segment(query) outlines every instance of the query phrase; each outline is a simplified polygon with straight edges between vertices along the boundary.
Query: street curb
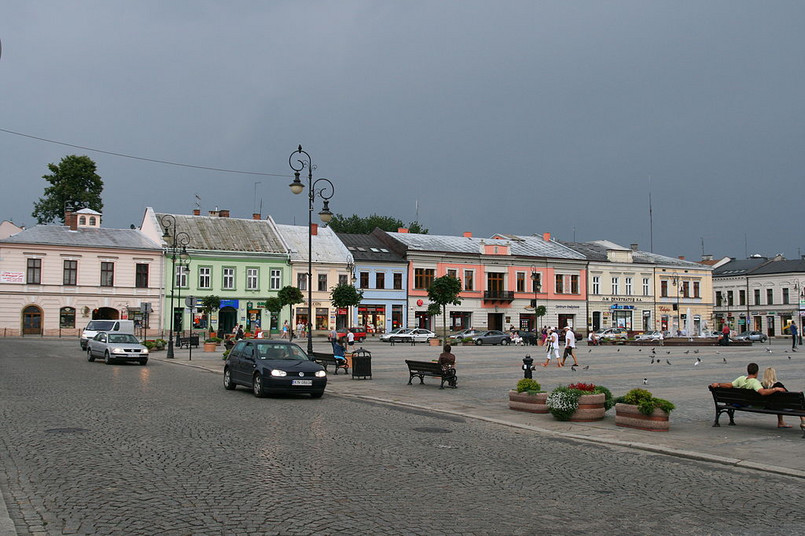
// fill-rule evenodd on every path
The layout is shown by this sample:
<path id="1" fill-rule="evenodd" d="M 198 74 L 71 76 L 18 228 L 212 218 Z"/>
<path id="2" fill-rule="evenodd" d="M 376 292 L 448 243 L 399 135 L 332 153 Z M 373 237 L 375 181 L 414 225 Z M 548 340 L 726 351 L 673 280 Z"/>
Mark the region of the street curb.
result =
<path id="1" fill-rule="evenodd" d="M 9 515 L 3 493 L 0 493 L 0 536 L 17 536 L 18 534 L 15 526 Z"/>

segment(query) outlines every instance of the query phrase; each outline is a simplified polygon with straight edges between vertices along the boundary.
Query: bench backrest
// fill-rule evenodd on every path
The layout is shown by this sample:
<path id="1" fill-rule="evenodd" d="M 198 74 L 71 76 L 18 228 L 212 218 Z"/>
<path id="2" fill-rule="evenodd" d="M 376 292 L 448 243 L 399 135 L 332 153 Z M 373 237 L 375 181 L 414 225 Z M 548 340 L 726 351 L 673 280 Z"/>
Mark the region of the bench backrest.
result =
<path id="1" fill-rule="evenodd" d="M 725 404 L 736 404 L 757 406 L 761 406 L 770 409 L 805 409 L 805 395 L 801 392 L 781 392 L 763 396 L 751 389 L 727 388 L 710 386 L 709 388 L 713 394 L 714 399 L 716 403 Z"/>
<path id="2" fill-rule="evenodd" d="M 442 373 L 442 368 L 440 364 L 436 362 L 429 362 L 409 360 L 404 360 L 408 366 L 409 370 L 414 371 L 414 370 L 426 372 L 435 372 Z"/>

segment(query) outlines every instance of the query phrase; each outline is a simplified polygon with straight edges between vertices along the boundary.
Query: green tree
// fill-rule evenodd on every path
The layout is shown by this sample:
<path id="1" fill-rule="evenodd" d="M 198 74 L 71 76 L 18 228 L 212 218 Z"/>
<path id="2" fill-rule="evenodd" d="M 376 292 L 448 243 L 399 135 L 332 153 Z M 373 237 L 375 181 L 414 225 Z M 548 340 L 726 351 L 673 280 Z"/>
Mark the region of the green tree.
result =
<path id="1" fill-rule="evenodd" d="M 202 311 L 206 314 L 207 318 L 207 329 L 212 331 L 211 320 L 211 313 L 218 310 L 220 307 L 220 298 L 214 295 L 210 295 L 201 298 L 201 307 Z"/>
<path id="2" fill-rule="evenodd" d="M 395 218 L 373 214 L 367 217 L 362 217 L 354 214 L 348 218 L 341 214 L 336 214 L 329 224 L 330 228 L 336 232 L 355 234 L 369 234 L 376 228 L 389 232 L 395 232 L 402 227 L 406 227 L 402 220 Z M 411 233 L 424 234 L 428 234 L 428 229 L 422 227 L 419 222 L 413 221 L 407 227 Z"/>
<path id="3" fill-rule="evenodd" d="M 45 188 L 43 197 L 36 202 L 32 214 L 40 225 L 58 220 L 64 224 L 64 212 L 66 205 L 76 208 L 89 208 L 96 211 L 101 212 L 103 207 L 101 196 L 103 189 L 103 180 L 96 172 L 96 163 L 87 156 L 68 155 L 64 157 L 58 165 L 50 163 L 48 167 L 52 174 L 41 176 L 52 185 Z"/>
<path id="4" fill-rule="evenodd" d="M 346 308 L 352 306 L 357 306 L 360 304 L 363 297 L 363 291 L 357 290 L 355 286 L 350 284 L 339 284 L 331 289 L 331 300 L 334 307 L 339 308 Z"/>
<path id="5" fill-rule="evenodd" d="M 450 275 L 446 275 L 435 279 L 428 289 L 428 298 L 432 302 L 427 309 L 430 314 L 440 314 L 438 313 L 433 313 L 441 308 L 441 313 L 443 316 L 443 336 L 447 336 L 446 319 L 446 307 L 448 304 L 453 305 L 459 305 L 461 302 L 459 295 L 461 291 L 461 279 Z"/>
<path id="6" fill-rule="evenodd" d="M 279 297 L 270 297 L 265 300 L 265 308 L 270 312 L 272 316 L 278 314 L 281 310 L 284 305 L 282 301 Z M 269 335 L 269 339 L 271 336 L 271 330 L 273 326 L 271 326 L 271 321 L 269 318 L 269 329 L 268 331 Z"/>
<path id="7" fill-rule="evenodd" d="M 291 286 L 286 286 L 278 291 L 277 297 L 284 307 L 286 304 L 289 308 L 289 315 L 292 321 L 293 317 L 292 312 L 292 306 L 295 304 L 304 302 L 304 295 L 297 287 Z M 291 340 L 293 337 L 293 326 L 292 325 L 288 332 Z M 312 313 L 308 310 L 308 317 Z M 310 326 L 308 327 L 313 328 L 309 321 Z M 312 328 L 310 332 L 312 334 Z"/>

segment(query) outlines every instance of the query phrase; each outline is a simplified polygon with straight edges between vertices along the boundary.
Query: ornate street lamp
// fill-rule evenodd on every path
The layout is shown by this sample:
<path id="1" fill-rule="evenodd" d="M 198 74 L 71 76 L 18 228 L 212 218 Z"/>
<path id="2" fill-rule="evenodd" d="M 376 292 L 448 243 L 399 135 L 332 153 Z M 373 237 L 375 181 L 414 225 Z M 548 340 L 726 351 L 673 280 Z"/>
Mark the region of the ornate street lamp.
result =
<path id="1" fill-rule="evenodd" d="M 297 150 L 291 153 L 289 157 L 289 165 L 294 171 L 294 180 L 289 186 L 293 194 L 301 194 L 305 187 L 300 178 L 300 172 L 307 167 L 308 193 L 308 271 L 307 276 L 308 298 L 308 329 L 307 352 L 312 355 L 313 350 L 312 337 L 314 322 L 314 318 L 312 295 L 312 214 L 316 197 L 320 197 L 323 201 L 322 210 L 318 213 L 322 223 L 327 224 L 332 220 L 333 215 L 329 208 L 329 200 L 334 194 L 334 186 L 330 180 L 325 178 L 320 178 L 313 181 L 312 172 L 315 167 L 312 163 L 310 155 L 299 145 Z"/>
<path id="2" fill-rule="evenodd" d="M 531 274 L 532 284 L 534 295 L 534 332 L 539 333 L 540 329 L 537 325 L 538 320 L 537 307 L 537 297 L 538 293 L 541 289 L 540 275 L 537 271 L 537 267 L 533 264 L 531 267 Z"/>
<path id="3" fill-rule="evenodd" d="M 166 358 L 174 358 L 174 321 L 175 317 L 174 304 L 174 298 L 176 283 L 176 275 L 177 255 L 179 258 L 179 266 L 182 271 L 189 263 L 190 257 L 186 249 L 190 242 L 190 236 L 184 232 L 177 232 L 177 226 L 175 216 L 167 214 L 160 217 L 160 222 L 164 229 L 162 238 L 170 244 L 168 250 L 171 254 L 171 264 L 172 268 L 171 277 L 170 316 L 170 331 Z"/>

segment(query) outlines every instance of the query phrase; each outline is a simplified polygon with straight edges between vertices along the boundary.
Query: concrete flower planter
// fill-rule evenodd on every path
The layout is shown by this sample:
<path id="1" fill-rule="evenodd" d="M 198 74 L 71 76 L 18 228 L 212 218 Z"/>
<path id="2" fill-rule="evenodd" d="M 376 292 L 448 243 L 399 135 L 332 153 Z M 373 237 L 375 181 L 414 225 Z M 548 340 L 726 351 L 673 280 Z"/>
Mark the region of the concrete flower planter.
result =
<path id="1" fill-rule="evenodd" d="M 595 394 L 583 395 L 579 398 L 578 407 L 569 420 L 573 422 L 591 422 L 601 420 L 605 417 L 605 396 L 602 392 L 601 394 Z"/>
<path id="2" fill-rule="evenodd" d="M 203 346 L 203 351 L 206 352 L 214 352 L 217 350 L 218 344 L 213 342 L 209 343 L 204 341 Z"/>
<path id="3" fill-rule="evenodd" d="M 639 412 L 638 407 L 639 406 L 621 403 L 615 405 L 617 426 L 626 427 L 649 431 L 662 432 L 668 432 L 670 427 L 669 414 L 660 409 L 655 409 L 651 415 L 645 415 Z"/>
<path id="4" fill-rule="evenodd" d="M 547 392 L 532 394 L 525 392 L 519 393 L 515 390 L 509 390 L 509 408 L 513 410 L 529 412 L 534 413 L 545 414 L 549 412 L 546 402 L 548 396 Z"/>

